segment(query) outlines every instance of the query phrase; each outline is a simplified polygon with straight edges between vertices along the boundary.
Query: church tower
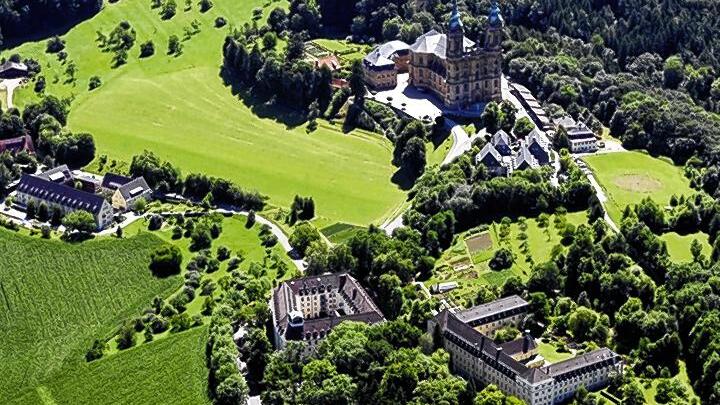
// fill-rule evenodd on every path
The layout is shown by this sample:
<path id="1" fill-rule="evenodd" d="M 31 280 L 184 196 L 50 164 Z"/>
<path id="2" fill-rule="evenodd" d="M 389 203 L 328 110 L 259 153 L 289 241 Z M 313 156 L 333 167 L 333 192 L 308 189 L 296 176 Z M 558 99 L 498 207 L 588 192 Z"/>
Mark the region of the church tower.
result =
<path id="1" fill-rule="evenodd" d="M 493 0 L 488 19 L 488 26 L 486 30 L 485 43 L 485 49 L 492 50 L 500 50 L 502 41 L 502 32 L 504 25 L 504 20 L 502 16 L 498 5 L 497 0 Z"/>
<path id="2" fill-rule="evenodd" d="M 461 57 L 464 52 L 464 30 L 457 3 L 457 0 L 453 0 L 453 7 L 451 16 L 449 22 L 449 27 L 447 37 L 446 53 L 448 58 L 452 58 Z"/>

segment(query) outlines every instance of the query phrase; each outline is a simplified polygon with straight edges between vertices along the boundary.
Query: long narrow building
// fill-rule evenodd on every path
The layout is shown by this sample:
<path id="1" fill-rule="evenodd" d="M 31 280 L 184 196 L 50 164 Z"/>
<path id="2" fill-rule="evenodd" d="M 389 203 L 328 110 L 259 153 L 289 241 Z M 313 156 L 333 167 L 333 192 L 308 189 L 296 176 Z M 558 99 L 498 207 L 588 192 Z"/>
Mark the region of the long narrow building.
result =
<path id="1" fill-rule="evenodd" d="M 608 348 L 597 349 L 564 361 L 548 365 L 531 361 L 536 348 L 527 334 L 518 340 L 500 345 L 494 342 L 492 337 L 498 329 L 508 326 L 518 326 L 529 310 L 529 304 L 518 296 L 511 296 L 455 313 L 445 309 L 428 322 L 428 331 L 439 338 L 443 347 L 451 354 L 451 364 L 455 372 L 482 385 L 493 384 L 508 394 L 521 398 L 529 405 L 549 405 L 566 401 L 582 386 L 590 390 L 601 388 L 607 384 L 611 375 L 622 372 L 623 365 L 621 357 Z"/>

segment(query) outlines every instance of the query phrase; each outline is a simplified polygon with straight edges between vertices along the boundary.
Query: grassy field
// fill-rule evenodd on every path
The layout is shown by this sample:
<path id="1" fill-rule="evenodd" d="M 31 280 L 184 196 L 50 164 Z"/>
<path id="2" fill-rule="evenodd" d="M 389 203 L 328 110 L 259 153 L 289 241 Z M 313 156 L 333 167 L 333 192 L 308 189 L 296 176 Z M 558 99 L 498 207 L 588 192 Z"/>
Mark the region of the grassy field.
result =
<path id="1" fill-rule="evenodd" d="M 429 287 L 436 283 L 448 281 L 455 281 L 459 282 L 459 288 L 450 293 L 452 297 L 460 301 L 474 296 L 476 285 L 487 284 L 501 286 L 508 277 L 517 276 L 526 281 L 529 277 L 531 270 L 531 264 L 525 261 L 526 256 L 531 256 L 536 264 L 549 260 L 553 247 L 560 243 L 561 238 L 555 224 L 558 215 L 551 215 L 547 230 L 540 228 L 536 219 L 526 219 L 527 229 L 528 255 L 522 253 L 521 246 L 522 242 L 518 237 L 521 233 L 520 224 L 514 221 L 510 226 L 510 232 L 504 242 L 499 234 L 500 225 L 496 223 L 491 225 L 487 232 L 493 244 L 490 248 L 473 251 L 468 245 L 478 233 L 463 233 L 457 237 L 453 246 L 445 252 L 437 264 L 434 276 L 425 283 Z M 514 252 L 516 259 L 512 267 L 501 271 L 496 271 L 489 268 L 488 263 L 495 253 L 501 246 L 507 246 Z M 567 213 L 561 216 L 565 222 L 576 226 L 587 222 L 587 216 L 585 212 Z"/>
<path id="2" fill-rule="evenodd" d="M 0 272 L 0 342 L 0 361 L 3 365 L 3 376 L 0 380 L 0 403 L 5 403 L 28 392 L 47 393 L 46 385 L 55 381 L 77 367 L 85 367 L 84 355 L 94 339 L 110 337 L 121 322 L 139 313 L 155 295 L 166 295 L 178 288 L 182 281 L 177 277 L 159 279 L 153 276 L 148 268 L 150 251 L 164 242 L 150 234 L 122 240 L 106 239 L 74 245 L 22 236 L 0 229 Z"/>
<path id="3" fill-rule="evenodd" d="M 679 361 L 679 371 L 677 375 L 673 377 L 683 383 L 690 395 L 688 403 L 693 403 L 690 401 L 697 400 L 699 404 L 698 396 L 696 396 L 688 378 L 686 366 L 684 361 Z M 658 402 L 654 399 L 657 392 L 657 386 L 660 380 L 658 378 L 653 380 L 644 380 L 643 383 L 650 383 L 649 387 L 645 387 L 644 394 L 645 400 L 647 404 L 658 404 Z"/>
<path id="4" fill-rule="evenodd" d="M 538 350 L 539 354 L 543 356 L 548 362 L 552 363 L 556 363 L 574 357 L 573 353 L 567 352 L 562 352 L 558 351 L 554 344 L 541 342 L 538 345 Z"/>
<path id="5" fill-rule="evenodd" d="M 372 47 L 366 45 L 350 43 L 344 40 L 338 40 L 321 38 L 313 41 L 317 45 L 337 55 L 346 62 L 347 65 L 351 65 L 354 60 L 361 59 L 365 57 L 372 49 Z"/>
<path id="6" fill-rule="evenodd" d="M 224 246 L 231 250 L 231 256 L 239 256 L 244 258 L 239 268 L 244 271 L 254 262 L 262 264 L 274 279 L 278 271 L 272 267 L 272 258 L 261 244 L 258 234 L 260 227 L 257 223 L 250 229 L 246 228 L 246 218 L 242 216 L 233 216 L 235 217 L 224 218 L 222 224 L 222 232 L 218 238 L 213 241 L 211 248 L 213 256 L 219 246 Z M 176 240 L 172 239 L 172 226 L 166 224 L 158 231 L 147 231 L 147 220 L 143 219 L 130 225 L 125 231 L 125 235 L 143 235 L 152 234 L 169 243 L 174 244 L 180 248 L 183 254 L 182 273 L 186 272 L 186 265 L 195 254 L 189 250 L 190 239 L 184 238 Z M 297 273 L 295 267 L 280 245 L 276 245 L 269 250 L 270 255 L 273 255 L 281 260 L 286 268 L 286 272 L 283 278 L 287 278 Z M 201 314 L 204 296 L 197 294 L 194 300 L 187 304 L 186 313 L 190 316 Z M 218 271 L 203 274 L 203 278 L 211 280 L 218 283 L 220 279 L 228 274 L 228 261 L 222 261 Z M 163 339 L 174 334 L 168 331 L 155 336 L 155 340 Z M 110 346 L 110 354 L 118 353 L 114 341 Z M 136 335 L 137 342 L 142 342 L 144 338 L 142 332 Z M 219 296 L 219 288 L 215 291 L 214 296 Z M 208 322 L 209 317 L 205 317 Z"/>
<path id="7" fill-rule="evenodd" d="M 689 182 L 684 176 L 681 168 L 661 159 L 654 158 L 644 153 L 638 152 L 621 152 L 623 153 L 600 154 L 583 158 L 594 172 L 598 181 L 606 192 L 609 200 L 607 204 L 607 211 L 614 220 L 619 222 L 622 217 L 622 212 L 626 206 L 636 204 L 646 197 L 650 197 L 662 206 L 667 205 L 672 195 L 693 194 L 693 190 L 689 186 Z"/>
<path id="8" fill-rule="evenodd" d="M 271 198 L 270 203 L 288 207 L 295 193 L 314 197 L 318 215 L 353 224 L 366 225 L 372 222 L 380 223 L 403 199 L 404 193 L 390 181 L 396 169 L 391 165 L 392 145 L 384 137 L 358 132 L 344 134 L 336 127 L 323 122 L 317 131 L 307 135 L 303 127 L 290 127 L 277 120 L 279 111 L 268 112 L 269 118 L 259 118 L 252 109 L 232 94 L 219 77 L 222 45 L 228 30 L 245 23 L 252 14 L 252 9 L 267 4 L 266 15 L 273 7 L 287 3 L 256 0 L 215 0 L 212 10 L 202 14 L 194 1 L 192 10 L 186 12 L 180 5 L 177 16 L 164 22 L 146 0 L 125 0 L 106 6 L 97 16 L 75 27 L 64 36 L 68 58 L 77 65 L 76 83 L 66 83 L 65 67 L 54 56 L 45 53 L 45 42 L 28 43 L 5 53 L 17 53 L 40 60 L 48 85 L 47 93 L 65 97 L 74 97 L 68 124 L 73 130 L 91 132 L 95 137 L 99 154 L 106 154 L 112 159 L 126 161 L 146 148 L 177 164 L 186 172 L 201 171 L 210 175 L 227 177 L 246 187 L 257 189 Z M 129 52 L 128 64 L 111 69 L 111 54 L 102 52 L 95 41 L 98 30 L 106 35 L 122 20 L 127 20 L 137 32 L 136 46 Z M 173 34 L 183 38 L 183 31 L 194 19 L 201 23 L 201 32 L 183 43 L 183 54 L 178 57 L 166 55 L 168 37 Z M 30 85 L 16 92 L 16 104 L 23 105 L 37 98 Z M 139 59 L 139 43 L 154 40 L 156 52 L 153 57 Z M 88 92 L 88 79 L 96 74 L 104 82 L 100 88 Z M 214 28 L 214 19 L 223 15 L 229 22 L 228 28 Z"/>
<path id="9" fill-rule="evenodd" d="M 19 399 L 16 404 L 95 404 L 99 405 L 132 404 L 210 404 L 207 394 L 207 371 L 204 352 L 207 339 L 207 327 L 201 327 L 173 335 L 169 338 L 132 348 L 117 355 L 101 359 L 91 363 L 83 363 L 54 379 L 41 388 Z"/>
<path id="10" fill-rule="evenodd" d="M 688 235 L 680 235 L 674 232 L 661 235 L 660 238 L 666 242 L 670 257 L 676 262 L 683 262 L 692 261 L 692 255 L 690 251 L 690 247 L 693 240 L 696 239 L 700 242 L 703 247 L 702 254 L 708 258 L 713 250 L 708 241 L 708 235 L 701 232 Z"/>

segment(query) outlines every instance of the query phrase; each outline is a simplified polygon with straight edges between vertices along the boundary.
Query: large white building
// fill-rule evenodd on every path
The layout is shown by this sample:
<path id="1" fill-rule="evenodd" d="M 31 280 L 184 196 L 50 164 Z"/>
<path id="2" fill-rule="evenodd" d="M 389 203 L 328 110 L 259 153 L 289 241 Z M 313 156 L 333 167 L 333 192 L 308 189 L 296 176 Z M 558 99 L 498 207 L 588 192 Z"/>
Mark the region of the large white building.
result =
<path id="1" fill-rule="evenodd" d="M 282 350 L 288 341 L 305 341 L 311 350 L 321 340 L 326 337 L 333 327 L 346 320 L 372 324 L 385 321 L 383 315 L 361 285 L 350 274 L 328 274 L 317 276 L 312 276 L 284 282 L 274 289 L 269 305 L 272 313 L 275 347 Z"/>
<path id="2" fill-rule="evenodd" d="M 519 326 L 529 310 L 529 303 L 517 296 L 511 296 L 455 313 L 446 309 L 428 322 L 428 332 L 440 338 L 442 346 L 450 353 L 452 367 L 455 372 L 480 384 L 494 384 L 506 393 L 520 398 L 530 405 L 549 405 L 566 401 L 582 386 L 590 390 L 597 389 L 606 385 L 611 375 L 622 372 L 623 363 L 619 355 L 607 348 L 598 349 L 561 362 L 547 365 L 533 361 L 533 346 L 527 335 L 515 341 L 499 345 L 494 342 L 492 337 L 498 329 L 508 326 Z"/>

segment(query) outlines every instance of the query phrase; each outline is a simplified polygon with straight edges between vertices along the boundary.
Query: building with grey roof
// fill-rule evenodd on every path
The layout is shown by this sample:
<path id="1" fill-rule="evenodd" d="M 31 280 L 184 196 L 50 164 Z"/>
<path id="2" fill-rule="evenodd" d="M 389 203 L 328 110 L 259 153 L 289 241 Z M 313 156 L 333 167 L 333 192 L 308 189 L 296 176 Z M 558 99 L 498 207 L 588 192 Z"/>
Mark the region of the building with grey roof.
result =
<path id="1" fill-rule="evenodd" d="M 24 63 L 8 61 L 0 65 L 0 79 L 13 79 L 22 78 L 28 76 L 28 67 Z"/>
<path id="2" fill-rule="evenodd" d="M 397 87 L 397 74 L 408 71 L 409 57 L 409 45 L 399 40 L 389 42 L 377 47 L 363 59 L 363 67 L 366 84 L 372 88 L 377 89 L 387 89 Z"/>
<path id="3" fill-rule="evenodd" d="M 585 123 L 575 121 L 571 116 L 564 116 L 555 121 L 558 128 L 562 127 L 566 130 L 570 146 L 570 153 L 590 153 L 598 151 L 598 144 L 596 135 Z"/>
<path id="4" fill-rule="evenodd" d="M 447 108 L 461 109 L 493 100 L 501 100 L 502 30 L 504 23 L 496 2 L 493 2 L 485 31 L 484 43 L 480 44 L 474 42 L 464 35 L 464 27 L 456 0 L 454 0 L 446 34 L 432 30 L 419 37 L 410 47 L 409 83 L 417 88 L 431 92 L 439 98 Z"/>
<path id="5" fill-rule="evenodd" d="M 553 127 L 551 122 L 546 113 L 532 93 L 525 87 L 516 83 L 512 83 L 510 86 L 510 93 L 517 98 L 526 110 L 528 114 L 537 127 L 545 131 L 551 130 Z"/>
<path id="6" fill-rule="evenodd" d="M 101 196 L 77 189 L 65 183 L 63 170 L 55 170 L 50 172 L 46 172 L 38 176 L 23 174 L 18 184 L 14 202 L 23 207 L 27 207 L 31 202 L 37 206 L 44 203 L 50 211 L 60 210 L 61 214 L 65 215 L 71 212 L 82 210 L 86 211 L 93 215 L 98 229 L 103 229 L 113 221 L 113 211 L 111 205 Z"/>
<path id="7" fill-rule="evenodd" d="M 572 397 L 581 386 L 591 390 L 600 388 L 607 384 L 611 376 L 622 371 L 623 363 L 621 357 L 608 348 L 598 349 L 557 363 L 545 365 L 532 360 L 537 352 L 537 345 L 527 332 L 523 337 L 510 342 L 496 344 L 491 337 L 498 329 L 509 325 L 518 326 L 529 310 L 529 303 L 517 296 L 511 296 L 456 313 L 445 309 L 428 322 L 428 332 L 440 339 L 440 343 L 451 355 L 452 368 L 456 373 L 481 385 L 494 384 L 506 393 L 520 398 L 530 405 L 549 405 L 562 402 Z"/>
<path id="8" fill-rule="evenodd" d="M 288 341 L 302 341 L 307 343 L 310 350 L 336 326 L 344 321 L 354 321 L 372 324 L 385 321 L 384 317 L 363 287 L 350 274 L 342 273 L 306 277 L 284 282 L 274 289 L 269 305 L 272 313 L 272 321 L 274 332 L 274 343 L 276 348 L 282 349 Z"/>
<path id="9" fill-rule="evenodd" d="M 151 199 L 153 192 L 143 177 L 138 177 L 127 182 L 119 186 L 115 191 L 112 197 L 112 205 L 115 210 L 126 211 L 132 209 L 138 200 L 143 199 L 147 201 Z"/>
<path id="10" fill-rule="evenodd" d="M 512 155 L 511 143 L 511 139 L 509 135 L 505 131 L 501 129 L 492 136 L 491 141 L 493 145 L 498 151 L 502 156 L 508 156 Z"/>

